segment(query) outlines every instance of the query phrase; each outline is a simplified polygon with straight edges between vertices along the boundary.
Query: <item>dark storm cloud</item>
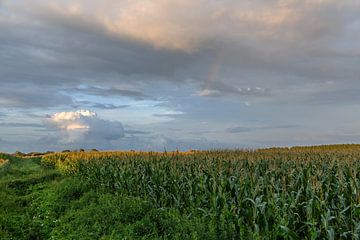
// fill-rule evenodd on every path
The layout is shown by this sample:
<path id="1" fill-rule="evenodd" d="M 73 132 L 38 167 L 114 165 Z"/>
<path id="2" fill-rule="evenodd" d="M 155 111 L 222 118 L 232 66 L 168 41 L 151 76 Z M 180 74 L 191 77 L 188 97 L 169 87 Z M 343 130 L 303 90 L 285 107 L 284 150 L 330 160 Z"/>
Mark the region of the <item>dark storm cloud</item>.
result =
<path id="1" fill-rule="evenodd" d="M 141 134 L 139 135 L 146 134 L 151 134 L 151 132 L 147 131 L 137 130 L 131 129 L 127 129 L 126 131 L 125 129 L 125 134 L 136 135 Z"/>
<path id="2" fill-rule="evenodd" d="M 179 115 L 181 115 L 184 113 L 167 113 L 167 114 L 165 113 L 163 114 L 153 114 L 153 116 L 158 117 L 163 117 L 170 118 L 175 117 Z"/>
<path id="3" fill-rule="evenodd" d="M 0 127 L 4 127 L 19 128 L 43 128 L 45 127 L 41 124 L 31 123 L 15 123 L 5 122 L 1 122 L 0 125 Z"/>
<path id="4" fill-rule="evenodd" d="M 71 106 L 74 108 L 84 108 L 82 107 L 89 108 L 93 108 L 106 110 L 121 109 L 130 107 L 132 105 L 118 105 L 102 103 L 98 103 L 89 101 L 75 101 L 73 105 Z"/>
<path id="5" fill-rule="evenodd" d="M 289 124 L 287 125 L 283 125 L 267 126 L 262 126 L 257 128 L 257 129 L 264 130 L 280 129 L 292 129 L 300 127 L 299 125 L 293 125 Z"/>
<path id="6" fill-rule="evenodd" d="M 209 134 L 210 132 L 210 134 L 214 133 L 218 133 L 218 131 L 213 131 L 205 130 L 203 131 L 194 131 L 186 132 L 189 134 L 198 136 L 201 135 Z"/>
<path id="7" fill-rule="evenodd" d="M 0 90 L 7 93 L 6 89 L 10 89 L 9 93 L 0 97 L 0 107 L 38 107 L 59 106 L 72 103 L 70 97 L 57 93 L 65 88 L 74 87 L 80 84 L 86 83 L 105 86 L 120 83 L 158 81 L 171 81 L 175 71 L 184 68 L 196 60 L 197 54 L 193 55 L 185 52 L 153 48 L 151 45 L 132 40 L 126 37 L 115 37 L 105 31 L 104 27 L 89 19 L 77 16 L 69 16 L 41 7 L 26 11 L 19 4 L 18 8 L 5 7 L 4 13 L 0 12 L 0 29 L 2 33 L 0 37 L 0 71 L 1 81 Z M 102 96 L 127 96 L 138 100 L 155 98 L 134 90 L 123 90 L 115 88 L 104 90 L 92 87 L 87 89 L 76 89 L 84 93 Z M 18 88 L 27 88 L 29 92 L 19 92 Z M 102 106 L 98 105 L 94 107 L 112 108 L 116 106 Z M 14 18 L 7 18 L 5 14 L 10 14 Z M 14 82 L 20 86 L 14 86 Z M 1 98 L 7 99 L 2 102 Z M 46 90 L 41 88 L 47 86 Z"/>
<path id="8" fill-rule="evenodd" d="M 131 41 L 126 38 L 115 38 L 109 35 L 96 23 L 76 17 L 66 16 L 57 13 L 35 14 L 27 17 L 32 20 L 25 22 L 0 21 L 0 28 L 3 33 L 0 37 L 2 58 L 0 70 L 2 74 L 4 82 L 10 82 L 15 79 L 19 82 L 56 85 L 60 84 L 81 82 L 86 78 L 93 79 L 102 78 L 102 81 L 109 81 L 113 78 L 117 79 L 121 75 L 139 75 L 172 76 L 175 70 L 190 64 L 192 56 L 185 53 L 155 49 L 148 45 Z M 40 24 L 33 23 L 40 20 Z"/>
<path id="9" fill-rule="evenodd" d="M 86 88 L 83 88 L 65 89 L 66 92 L 75 93 L 80 93 L 90 95 L 100 96 L 107 97 L 119 97 L 119 96 L 132 98 L 136 100 L 155 99 L 152 97 L 148 96 L 143 93 L 139 91 L 123 89 L 113 88 L 106 89 L 95 87 L 90 87 Z"/>
<path id="10" fill-rule="evenodd" d="M 252 129 L 247 127 L 241 127 L 237 126 L 239 127 L 233 127 L 225 129 L 226 132 L 231 133 L 239 133 L 248 132 L 252 131 Z"/>
<path id="11" fill-rule="evenodd" d="M 34 112 L 29 112 L 25 110 L 26 111 L 18 111 L 21 113 L 25 116 L 30 118 L 35 119 L 43 118 L 45 116 L 41 114 L 32 113 Z"/>
<path id="12" fill-rule="evenodd" d="M 0 107 L 7 108 L 45 108 L 64 105 L 68 105 L 72 104 L 72 99 L 69 97 L 54 91 L 53 89 L 41 88 L 37 86 L 35 87 L 26 87 L 15 85 L 11 87 L 0 87 L 1 91 L 0 100 Z"/>
<path id="13" fill-rule="evenodd" d="M 91 105 L 89 105 L 93 108 L 108 110 L 115 109 L 121 109 L 126 108 L 131 106 L 129 105 L 121 105 L 107 104 L 95 103 Z"/>
<path id="14" fill-rule="evenodd" d="M 229 85 L 219 81 L 215 81 L 217 82 L 208 83 L 202 90 L 198 92 L 198 95 L 208 97 L 220 97 L 225 95 L 229 95 L 248 96 L 259 97 L 270 96 L 270 89 L 266 89 L 258 87 L 238 87 Z"/>

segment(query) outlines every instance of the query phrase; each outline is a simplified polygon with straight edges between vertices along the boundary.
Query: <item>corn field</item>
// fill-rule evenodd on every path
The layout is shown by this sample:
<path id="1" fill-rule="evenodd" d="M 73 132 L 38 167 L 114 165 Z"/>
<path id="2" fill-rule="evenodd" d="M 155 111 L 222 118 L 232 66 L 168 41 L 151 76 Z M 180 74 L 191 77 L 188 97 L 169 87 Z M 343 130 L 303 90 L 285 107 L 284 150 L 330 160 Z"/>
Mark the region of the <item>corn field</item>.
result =
<path id="1" fill-rule="evenodd" d="M 84 181 L 88 181 L 94 189 L 103 189 L 112 193 L 141 197 L 152 203 L 157 208 L 174 209 L 184 216 L 198 219 L 206 226 L 208 234 L 214 239 L 360 239 L 360 145 L 341 145 L 336 146 L 280 148 L 257 150 L 238 150 L 174 152 L 161 153 L 151 152 L 102 152 L 60 153 L 43 156 L 42 165 L 57 168 L 66 174 L 76 175 Z"/>

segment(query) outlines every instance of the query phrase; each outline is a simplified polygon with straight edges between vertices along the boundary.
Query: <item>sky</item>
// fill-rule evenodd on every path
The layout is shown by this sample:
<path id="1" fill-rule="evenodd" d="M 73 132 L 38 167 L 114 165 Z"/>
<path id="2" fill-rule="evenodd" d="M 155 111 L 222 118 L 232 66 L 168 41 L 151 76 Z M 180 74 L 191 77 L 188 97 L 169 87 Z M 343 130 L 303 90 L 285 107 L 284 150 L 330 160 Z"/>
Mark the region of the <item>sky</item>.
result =
<path id="1" fill-rule="evenodd" d="M 360 0 L 109 0 L 27 0 L 0 0 L 0 151 L 39 151 L 90 148 L 106 150 L 174 150 L 226 148 L 245 148 L 342 143 L 359 143 L 360 136 Z"/>

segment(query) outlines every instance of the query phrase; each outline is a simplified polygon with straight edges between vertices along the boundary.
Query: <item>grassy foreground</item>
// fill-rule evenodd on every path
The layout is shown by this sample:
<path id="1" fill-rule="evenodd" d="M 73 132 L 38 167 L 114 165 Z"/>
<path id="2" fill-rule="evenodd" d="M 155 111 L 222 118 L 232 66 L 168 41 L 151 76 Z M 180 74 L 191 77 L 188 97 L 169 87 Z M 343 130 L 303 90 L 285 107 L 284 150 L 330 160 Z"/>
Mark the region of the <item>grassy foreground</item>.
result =
<path id="1" fill-rule="evenodd" d="M 41 163 L 41 158 L 30 158 L 22 159 L 3 155 L 2 157 L 11 161 L 6 170 L 0 174 L 0 240 L 11 239 L 17 240 L 24 239 L 134 239 L 157 238 L 157 230 L 162 231 L 162 226 L 155 226 L 153 220 L 164 222 L 164 225 L 181 226 L 180 222 L 173 222 L 173 219 L 167 219 L 162 210 L 154 208 L 148 201 L 140 198 L 110 193 L 100 189 L 92 188 L 88 182 L 80 180 L 77 176 L 62 175 L 58 170 L 42 168 Z"/>
<path id="2" fill-rule="evenodd" d="M 7 155 L 0 156 L 4 160 L 0 172 L 0 239 L 360 239 L 360 145 L 339 145 L 332 146 L 266 149 L 254 151 L 201 151 L 160 153 L 142 152 L 76 152 L 48 154 L 42 157 L 18 158 Z"/>

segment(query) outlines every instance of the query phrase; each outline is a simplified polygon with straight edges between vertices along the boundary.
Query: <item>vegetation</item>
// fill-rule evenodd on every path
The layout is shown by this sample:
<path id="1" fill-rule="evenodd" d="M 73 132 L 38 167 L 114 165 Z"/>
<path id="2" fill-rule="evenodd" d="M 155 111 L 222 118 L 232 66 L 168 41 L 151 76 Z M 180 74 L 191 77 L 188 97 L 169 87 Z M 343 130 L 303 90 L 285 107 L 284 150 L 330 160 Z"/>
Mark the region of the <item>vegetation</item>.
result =
<path id="1" fill-rule="evenodd" d="M 5 159 L 1 159 L 0 157 L 0 174 L 7 171 L 10 164 L 9 160 Z"/>
<path id="2" fill-rule="evenodd" d="M 7 210 L 0 213 L 0 239 L 360 239 L 360 145 L 333 145 L 329 146 L 259 149 L 261 150 L 166 152 L 116 152 L 82 151 L 45 154 L 42 158 L 27 158 L 23 159 L 6 156 L 10 163 L 8 168 L 0 178 L 1 199 L 0 208 Z"/>

